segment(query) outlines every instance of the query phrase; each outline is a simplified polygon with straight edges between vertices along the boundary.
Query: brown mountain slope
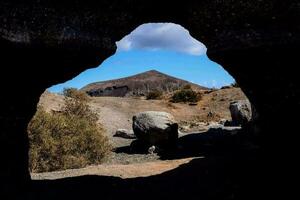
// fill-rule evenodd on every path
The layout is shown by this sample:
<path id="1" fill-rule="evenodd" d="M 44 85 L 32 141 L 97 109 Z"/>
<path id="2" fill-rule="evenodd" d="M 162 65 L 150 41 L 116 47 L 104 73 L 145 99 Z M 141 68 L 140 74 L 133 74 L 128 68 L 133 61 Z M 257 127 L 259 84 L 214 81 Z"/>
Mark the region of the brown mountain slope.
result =
<path id="1" fill-rule="evenodd" d="M 164 93 L 168 93 L 176 90 L 180 88 L 185 85 L 191 85 L 194 90 L 203 90 L 208 88 L 200 86 L 184 80 L 167 75 L 162 73 L 155 70 L 146 71 L 146 72 L 127 77 L 118 79 L 99 82 L 92 83 L 82 88 L 81 90 L 86 91 L 89 95 L 94 96 L 111 96 L 120 97 L 139 96 L 143 96 L 147 94 L 151 91 L 155 91 L 156 90 L 160 91 Z"/>

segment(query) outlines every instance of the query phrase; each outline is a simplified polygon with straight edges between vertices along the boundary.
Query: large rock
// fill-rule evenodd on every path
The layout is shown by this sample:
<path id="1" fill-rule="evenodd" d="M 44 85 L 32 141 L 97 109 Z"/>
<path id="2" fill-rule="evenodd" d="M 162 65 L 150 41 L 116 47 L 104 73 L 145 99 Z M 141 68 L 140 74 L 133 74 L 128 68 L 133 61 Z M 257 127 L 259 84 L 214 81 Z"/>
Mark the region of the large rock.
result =
<path id="1" fill-rule="evenodd" d="M 242 126 L 244 125 L 251 120 L 252 116 L 252 111 L 250 102 L 247 100 L 239 100 L 241 101 L 237 101 L 231 102 L 229 107 L 232 119 L 232 125 L 236 126 L 240 125 Z"/>
<path id="2" fill-rule="evenodd" d="M 171 145 L 175 144 L 178 138 L 178 125 L 174 118 L 171 114 L 164 112 L 148 111 L 139 113 L 133 117 L 133 129 L 134 133 L 140 141 L 148 145 L 158 145 L 156 146 L 165 145 Z"/>

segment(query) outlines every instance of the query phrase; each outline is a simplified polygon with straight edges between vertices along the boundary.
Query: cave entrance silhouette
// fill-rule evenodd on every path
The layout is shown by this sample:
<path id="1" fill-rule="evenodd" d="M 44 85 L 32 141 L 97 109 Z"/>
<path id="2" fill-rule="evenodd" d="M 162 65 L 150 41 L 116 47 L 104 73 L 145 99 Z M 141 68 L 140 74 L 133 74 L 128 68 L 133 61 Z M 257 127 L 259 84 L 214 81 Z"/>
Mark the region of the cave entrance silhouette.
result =
<path id="1" fill-rule="evenodd" d="M 213 156 L 218 153 L 230 152 L 239 145 L 238 138 L 241 131 L 241 124 L 235 125 L 231 122 L 230 103 L 240 100 L 249 101 L 232 77 L 219 65 L 209 60 L 206 54 L 207 49 L 204 44 L 194 39 L 185 28 L 177 24 L 171 23 L 148 23 L 139 26 L 130 33 L 117 42 L 117 49 L 115 54 L 104 61 L 99 67 L 87 70 L 69 81 L 51 87 L 41 96 L 38 111 L 29 126 L 30 144 L 30 168 L 32 179 L 37 180 L 66 178 L 79 175 L 91 174 L 93 170 L 95 175 L 102 175 L 129 178 L 154 175 L 172 170 L 194 159 L 201 157 Z M 89 95 L 89 105 L 91 110 L 99 116 L 98 124 L 102 131 L 94 133 L 106 136 L 113 147 L 106 161 L 90 160 L 88 155 L 97 150 L 84 142 L 85 140 L 100 139 L 92 135 L 88 139 L 78 134 L 91 134 L 86 130 L 81 130 L 79 126 L 73 134 L 71 129 L 64 130 L 66 126 L 74 126 L 63 118 L 67 99 L 63 95 L 68 87 L 74 88 L 79 95 Z M 132 133 L 132 119 L 135 114 L 146 111 L 167 112 L 174 116 L 174 122 L 179 125 L 179 138 L 175 149 L 165 150 L 159 146 L 148 144 L 139 149 L 138 145 L 139 139 Z M 154 147 L 155 154 L 149 154 L 149 150 Z M 96 143 L 93 146 L 101 146 L 106 144 Z M 62 127 L 58 124 L 70 124 Z M 68 170 L 64 172 L 55 173 L 61 170 Z M 194 95 L 189 97 L 181 95 Z M 66 145 L 71 150 L 65 149 Z M 89 165 L 99 165 L 93 167 Z M 77 153 L 76 149 L 81 152 Z"/>
<path id="2" fill-rule="evenodd" d="M 299 47 L 299 22 L 294 20 L 299 17 L 299 8 L 297 0 L 283 1 L 264 0 L 255 2 L 206 0 L 200 1 L 145 1 L 141 2 L 133 0 L 120 1 L 104 0 L 95 2 L 89 1 L 75 0 L 71 3 L 63 1 L 37 1 L 23 2 L 8 0 L 2 0 L 0 8 L 1 12 L 0 45 L 3 66 L 0 70 L 2 90 L 5 97 L 1 98 L 1 150 L 3 154 L 1 168 L 1 194 L 8 199 L 18 199 L 30 196 L 34 199 L 59 198 L 66 197 L 75 199 L 99 195 L 100 185 L 102 198 L 125 197 L 134 198 L 132 194 L 136 194 L 146 198 L 169 197 L 176 199 L 201 197 L 208 199 L 252 199 L 293 194 L 286 190 L 294 182 L 287 179 L 297 174 L 293 168 L 296 156 L 293 142 L 296 141 L 295 126 L 287 126 L 287 124 L 298 124 L 298 118 L 287 117 L 299 106 L 299 93 L 297 68 Z M 35 113 L 37 101 L 44 90 L 52 85 L 68 80 L 88 68 L 96 66 L 116 51 L 115 42 L 138 25 L 148 22 L 171 21 L 185 26 L 195 38 L 205 43 L 208 49 L 208 57 L 221 64 L 236 80 L 260 115 L 255 124 L 254 134 L 246 134 L 248 138 L 253 136 L 263 150 L 257 153 L 250 153 L 239 156 L 235 155 L 223 162 L 212 161 L 208 171 L 200 170 L 200 165 L 190 165 L 167 174 L 146 179 L 142 178 L 127 180 L 89 176 L 52 181 L 31 181 L 28 169 L 28 140 L 26 132 L 27 124 Z M 189 176 L 183 172 L 189 172 Z"/>

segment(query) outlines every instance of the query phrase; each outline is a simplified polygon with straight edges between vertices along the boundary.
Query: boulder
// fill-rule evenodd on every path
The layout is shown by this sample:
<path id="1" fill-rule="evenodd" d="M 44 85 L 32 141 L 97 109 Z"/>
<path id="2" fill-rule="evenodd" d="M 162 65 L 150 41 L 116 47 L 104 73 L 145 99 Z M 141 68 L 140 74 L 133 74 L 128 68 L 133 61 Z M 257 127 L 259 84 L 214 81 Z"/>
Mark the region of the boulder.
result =
<path id="1" fill-rule="evenodd" d="M 232 119 L 232 125 L 235 126 L 242 126 L 244 125 L 251 120 L 252 115 L 252 111 L 250 102 L 247 100 L 239 100 L 241 101 L 237 101 L 231 102 L 229 107 Z"/>
<path id="2" fill-rule="evenodd" d="M 114 137 L 119 137 L 127 139 L 135 139 L 136 137 L 134 134 L 132 130 L 122 129 L 118 129 L 115 134 Z"/>
<path id="3" fill-rule="evenodd" d="M 172 115 L 168 113 L 164 112 L 151 111 L 142 112 L 137 114 L 138 115 L 133 116 L 133 130 L 138 140 L 145 144 L 150 146 L 155 145 L 155 146 L 166 145 L 172 145 L 176 144 L 178 137 L 178 125 Z"/>

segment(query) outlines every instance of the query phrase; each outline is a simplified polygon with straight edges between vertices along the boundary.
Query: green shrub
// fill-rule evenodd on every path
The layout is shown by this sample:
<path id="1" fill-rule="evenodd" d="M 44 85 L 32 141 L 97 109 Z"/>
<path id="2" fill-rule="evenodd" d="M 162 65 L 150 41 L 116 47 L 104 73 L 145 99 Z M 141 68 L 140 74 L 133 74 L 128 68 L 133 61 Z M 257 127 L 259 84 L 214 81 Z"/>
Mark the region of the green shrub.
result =
<path id="1" fill-rule="evenodd" d="M 171 101 L 175 103 L 180 102 L 184 102 L 184 103 L 188 102 L 191 103 L 191 102 L 193 103 L 198 102 L 201 98 L 201 97 L 200 93 L 198 93 L 194 91 L 191 89 L 182 89 L 174 93 L 171 99 Z"/>
<path id="2" fill-rule="evenodd" d="M 66 105 L 61 113 L 49 113 L 44 111 L 42 107 L 39 107 L 35 115 L 28 125 L 28 133 L 30 142 L 29 161 L 29 167 L 31 172 L 41 172 L 67 169 L 72 168 L 80 168 L 88 165 L 101 163 L 105 158 L 111 149 L 108 138 L 104 136 L 104 130 L 101 125 L 97 124 L 97 115 L 90 110 L 87 104 L 87 100 L 85 103 L 79 98 L 71 98 L 66 96 Z M 77 113 L 73 106 L 78 107 L 81 111 Z"/>
<path id="3" fill-rule="evenodd" d="M 161 91 L 155 90 L 156 91 L 152 91 L 147 94 L 146 98 L 147 100 L 154 99 L 161 99 L 162 93 Z"/>

